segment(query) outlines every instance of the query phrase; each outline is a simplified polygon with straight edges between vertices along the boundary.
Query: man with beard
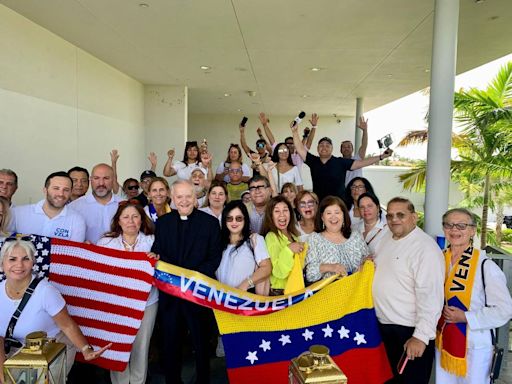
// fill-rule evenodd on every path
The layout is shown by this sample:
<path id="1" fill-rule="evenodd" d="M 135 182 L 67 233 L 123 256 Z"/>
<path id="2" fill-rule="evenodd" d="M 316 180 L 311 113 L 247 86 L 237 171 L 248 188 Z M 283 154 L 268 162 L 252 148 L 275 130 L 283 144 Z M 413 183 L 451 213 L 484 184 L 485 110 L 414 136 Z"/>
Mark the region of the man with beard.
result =
<path id="1" fill-rule="evenodd" d="M 72 189 L 73 182 L 66 172 L 61 171 L 50 174 L 46 179 L 44 188 L 45 198 L 35 204 L 19 206 L 15 208 L 14 222 L 16 232 L 27 234 L 37 234 L 52 237 L 56 237 L 79 242 L 83 242 L 85 238 L 85 233 L 86 227 L 85 222 L 81 215 L 66 205 L 70 198 Z"/>
<path id="2" fill-rule="evenodd" d="M 220 263 L 222 252 L 221 248 L 219 223 L 216 218 L 195 208 L 196 198 L 193 184 L 187 180 L 178 180 L 171 187 L 172 200 L 177 208 L 160 217 L 156 223 L 155 238 L 152 251 L 160 256 L 160 260 L 198 272 L 215 279 L 215 273 Z M 159 310 L 161 322 L 163 328 L 165 380 L 168 384 L 181 383 L 182 353 L 183 341 L 189 330 L 196 358 L 196 383 L 208 383 L 210 379 L 208 340 L 211 335 L 209 321 L 211 314 L 211 310 L 165 293 L 161 292 L 159 300 Z"/>
<path id="3" fill-rule="evenodd" d="M 70 169 L 69 169 L 67 173 L 73 182 L 72 192 L 71 194 L 70 201 L 73 201 L 83 196 L 87 193 L 89 185 L 89 172 L 84 168 L 76 166 Z"/>
<path id="4" fill-rule="evenodd" d="M 90 180 L 92 192 L 83 196 L 69 204 L 70 207 L 80 213 L 85 220 L 86 224 L 86 231 L 85 240 L 91 243 L 95 244 L 104 234 L 110 230 L 111 221 L 117 210 L 121 198 L 112 193 L 114 174 L 112 167 L 103 163 L 101 163 L 93 167 Z"/>

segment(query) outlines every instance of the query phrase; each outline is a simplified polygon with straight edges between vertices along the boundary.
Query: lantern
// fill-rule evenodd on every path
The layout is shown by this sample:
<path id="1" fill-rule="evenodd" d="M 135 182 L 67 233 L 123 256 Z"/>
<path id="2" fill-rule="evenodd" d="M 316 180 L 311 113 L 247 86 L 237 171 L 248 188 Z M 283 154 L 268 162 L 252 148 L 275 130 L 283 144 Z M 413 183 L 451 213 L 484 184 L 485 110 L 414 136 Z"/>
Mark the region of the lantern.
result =
<path id="1" fill-rule="evenodd" d="M 309 352 L 302 353 L 299 357 L 292 359 L 289 368 L 289 384 L 303 384 L 310 383 L 333 384 L 342 384 L 347 383 L 347 378 L 329 355 L 329 349 L 321 345 L 314 345 L 309 348 Z"/>
<path id="2" fill-rule="evenodd" d="M 26 342 L 23 348 L 4 362 L 4 375 L 6 384 L 66 384 L 66 344 L 54 342 L 56 340 L 47 338 L 46 332 L 32 332 L 26 336 Z"/>

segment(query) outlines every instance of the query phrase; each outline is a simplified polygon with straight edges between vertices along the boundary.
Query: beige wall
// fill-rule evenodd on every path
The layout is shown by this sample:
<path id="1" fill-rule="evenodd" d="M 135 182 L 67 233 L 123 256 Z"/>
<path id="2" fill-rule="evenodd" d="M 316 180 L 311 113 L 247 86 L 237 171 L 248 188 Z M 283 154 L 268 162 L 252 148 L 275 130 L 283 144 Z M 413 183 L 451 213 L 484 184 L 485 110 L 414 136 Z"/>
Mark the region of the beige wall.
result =
<path id="1" fill-rule="evenodd" d="M 109 152 L 113 147 L 120 151 L 119 169 L 120 179 L 133 174 L 138 175 L 145 166 L 144 107 L 144 89 L 143 85 L 87 53 L 5 7 L 0 5 L 0 131 L 2 135 L 2 143 L 0 153 L 0 168 L 11 168 L 19 174 L 20 186 L 13 200 L 18 204 L 38 201 L 42 196 L 42 184 L 49 173 L 59 170 L 66 170 L 75 165 L 83 166 L 89 169 L 97 162 L 110 162 Z"/>

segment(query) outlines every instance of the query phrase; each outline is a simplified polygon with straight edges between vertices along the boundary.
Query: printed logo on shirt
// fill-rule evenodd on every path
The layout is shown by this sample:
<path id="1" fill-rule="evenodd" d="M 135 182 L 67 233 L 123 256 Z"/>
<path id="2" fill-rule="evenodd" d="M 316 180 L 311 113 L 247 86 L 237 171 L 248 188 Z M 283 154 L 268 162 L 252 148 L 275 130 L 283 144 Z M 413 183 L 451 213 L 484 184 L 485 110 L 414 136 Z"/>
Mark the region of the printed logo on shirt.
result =
<path id="1" fill-rule="evenodd" d="M 54 231 L 54 236 L 56 237 L 65 238 L 69 238 L 70 236 L 69 232 L 71 232 L 67 229 L 61 228 L 56 228 L 55 233 Z"/>

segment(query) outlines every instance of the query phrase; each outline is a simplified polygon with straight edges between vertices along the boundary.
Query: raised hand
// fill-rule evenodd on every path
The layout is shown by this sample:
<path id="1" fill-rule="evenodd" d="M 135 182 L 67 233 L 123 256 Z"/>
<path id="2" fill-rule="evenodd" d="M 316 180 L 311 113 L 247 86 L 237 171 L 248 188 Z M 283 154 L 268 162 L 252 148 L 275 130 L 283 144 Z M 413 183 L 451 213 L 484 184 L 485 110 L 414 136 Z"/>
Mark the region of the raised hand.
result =
<path id="1" fill-rule="evenodd" d="M 154 152 L 150 152 L 148 158 L 149 162 L 150 160 L 151 165 L 155 167 L 156 169 L 157 161 L 157 157 L 155 153 Z"/>
<path id="2" fill-rule="evenodd" d="M 316 127 L 318 122 L 319 117 L 318 114 L 314 113 L 313 113 L 310 118 L 309 121 L 310 122 L 312 126 Z"/>
<path id="3" fill-rule="evenodd" d="M 174 157 L 175 153 L 175 149 L 173 148 L 169 150 L 168 150 L 167 154 L 170 160 L 171 159 Z"/>
<path id="4" fill-rule="evenodd" d="M 258 127 L 256 131 L 257 131 L 258 136 L 261 137 L 262 135 L 262 131 L 260 127 Z"/>
<path id="5" fill-rule="evenodd" d="M 268 124 L 269 121 L 264 112 L 262 112 L 259 114 L 259 118 L 262 125 Z"/>
<path id="6" fill-rule="evenodd" d="M 113 149 L 110 153 L 111 161 L 114 165 L 116 163 L 119 158 L 118 150 L 117 149 Z"/>
<path id="7" fill-rule="evenodd" d="M 213 158 L 212 154 L 211 154 L 207 152 L 203 152 L 202 154 L 201 152 L 201 160 L 202 164 L 206 167 L 208 167 L 211 162 Z"/>
<path id="8" fill-rule="evenodd" d="M 250 159 L 251 157 L 252 162 L 260 162 L 260 155 L 256 152 L 254 152 L 250 154 Z"/>
<path id="9" fill-rule="evenodd" d="M 364 116 L 361 116 L 359 119 L 358 124 L 357 126 L 364 131 L 365 130 L 368 128 L 368 119 L 365 119 Z"/>

